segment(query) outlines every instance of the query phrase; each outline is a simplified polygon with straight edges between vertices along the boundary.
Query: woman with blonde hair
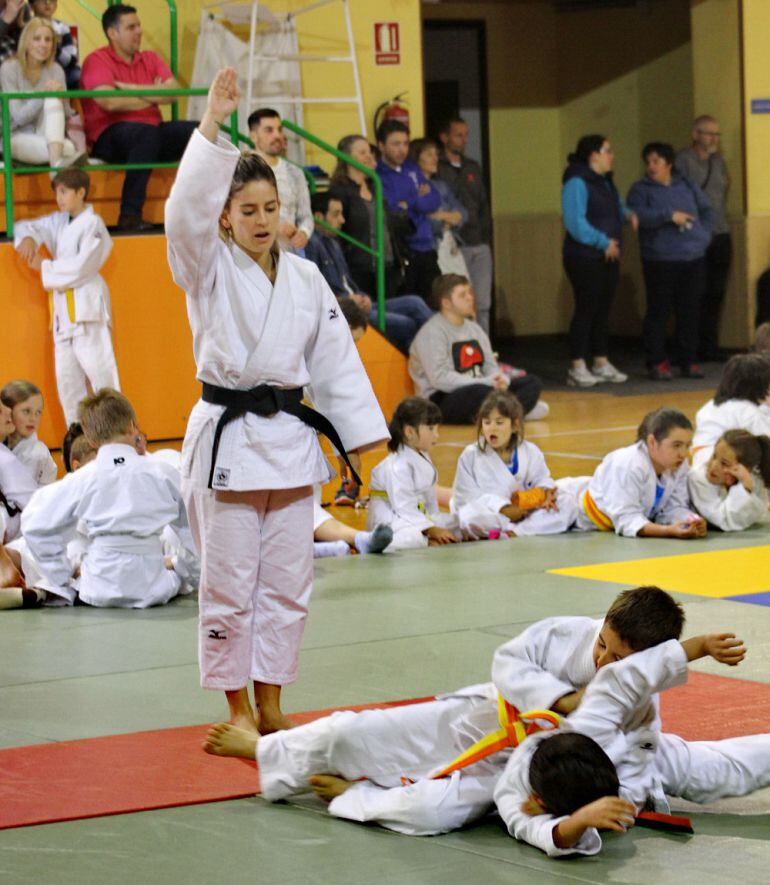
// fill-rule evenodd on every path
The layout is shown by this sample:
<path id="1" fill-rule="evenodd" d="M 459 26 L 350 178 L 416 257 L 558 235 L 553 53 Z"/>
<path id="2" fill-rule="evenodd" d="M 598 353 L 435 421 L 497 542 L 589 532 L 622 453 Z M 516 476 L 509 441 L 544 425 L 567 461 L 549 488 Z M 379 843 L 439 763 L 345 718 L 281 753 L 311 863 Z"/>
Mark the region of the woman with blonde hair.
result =
<path id="1" fill-rule="evenodd" d="M 26 163 L 58 167 L 72 163 L 77 153 L 74 144 L 65 137 L 65 123 L 69 105 L 67 101 L 57 98 L 35 98 L 10 101 L 11 135 L 11 151 L 13 159 Z M 65 72 L 56 61 L 57 39 L 52 22 L 34 16 L 25 26 L 19 40 L 17 56 L 0 64 L 0 88 L 4 92 L 28 92 L 66 90 Z"/>

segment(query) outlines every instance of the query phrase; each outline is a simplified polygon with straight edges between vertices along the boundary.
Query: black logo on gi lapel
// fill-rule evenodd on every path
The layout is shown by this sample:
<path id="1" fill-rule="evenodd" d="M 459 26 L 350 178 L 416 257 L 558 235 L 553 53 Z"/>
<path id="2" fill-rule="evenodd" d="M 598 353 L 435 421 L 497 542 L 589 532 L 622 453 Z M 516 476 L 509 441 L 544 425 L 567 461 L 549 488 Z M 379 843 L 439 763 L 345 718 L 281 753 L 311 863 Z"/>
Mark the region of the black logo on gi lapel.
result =
<path id="1" fill-rule="evenodd" d="M 114 466 L 115 465 L 121 465 L 125 463 L 125 458 L 123 457 L 118 457 L 113 459 Z"/>
<path id="2" fill-rule="evenodd" d="M 214 480 L 212 484 L 214 487 L 225 488 L 229 485 L 230 470 L 226 468 L 220 468 L 215 471 Z"/>
<path id="3" fill-rule="evenodd" d="M 226 634 L 224 630 L 214 629 L 210 629 L 208 633 L 208 638 L 216 640 L 226 640 L 227 638 Z"/>
<path id="4" fill-rule="evenodd" d="M 337 318 L 339 314 L 338 315 L 338 310 L 335 306 L 335 308 L 330 308 L 329 311 L 329 319 L 332 320 Z"/>

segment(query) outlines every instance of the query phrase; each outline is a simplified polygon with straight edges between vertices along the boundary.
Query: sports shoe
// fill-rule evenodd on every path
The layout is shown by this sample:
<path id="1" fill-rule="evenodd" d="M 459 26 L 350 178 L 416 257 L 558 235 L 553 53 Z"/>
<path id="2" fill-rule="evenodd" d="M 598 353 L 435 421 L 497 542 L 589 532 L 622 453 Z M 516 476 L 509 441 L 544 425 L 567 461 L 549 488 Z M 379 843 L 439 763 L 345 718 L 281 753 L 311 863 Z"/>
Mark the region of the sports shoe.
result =
<path id="1" fill-rule="evenodd" d="M 544 420 L 550 412 L 550 408 L 547 402 L 539 400 L 530 412 L 525 415 L 525 421 L 529 421 Z"/>
<path id="2" fill-rule="evenodd" d="M 618 383 L 623 383 L 628 380 L 628 376 L 624 373 L 620 372 L 615 366 L 608 361 L 600 366 L 594 365 L 590 373 L 601 382 Z"/>
<path id="3" fill-rule="evenodd" d="M 649 372 L 649 376 L 652 380 L 663 381 L 668 381 L 672 380 L 672 376 L 670 364 L 667 359 L 650 367 Z"/>
<path id="4" fill-rule="evenodd" d="M 335 506 L 354 506 L 359 495 L 359 486 L 351 479 L 344 479 L 339 490 L 335 494 L 333 502 Z"/>
<path id="5" fill-rule="evenodd" d="M 589 388 L 599 383 L 599 379 L 587 369 L 584 363 L 577 367 L 572 367 L 568 370 L 567 381 L 568 386 Z"/>

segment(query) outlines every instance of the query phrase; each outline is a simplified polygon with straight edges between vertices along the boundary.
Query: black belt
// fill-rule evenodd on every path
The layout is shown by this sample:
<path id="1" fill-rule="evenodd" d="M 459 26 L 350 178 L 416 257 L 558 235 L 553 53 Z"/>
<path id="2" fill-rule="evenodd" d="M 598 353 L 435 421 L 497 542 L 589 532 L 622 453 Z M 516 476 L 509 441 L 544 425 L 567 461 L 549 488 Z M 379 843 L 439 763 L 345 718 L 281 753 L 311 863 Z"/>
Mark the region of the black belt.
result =
<path id="1" fill-rule="evenodd" d="M 337 450 L 350 470 L 356 483 L 361 486 L 361 480 L 351 463 L 338 433 L 332 424 L 325 416 L 302 403 L 303 393 L 302 388 L 282 389 L 263 384 L 248 390 L 239 390 L 220 387 L 203 382 L 202 398 L 204 402 L 225 407 L 216 427 L 213 442 L 211 468 L 207 488 L 212 488 L 213 479 L 221 436 L 225 427 L 232 421 L 248 412 L 265 417 L 270 417 L 281 411 L 291 414 L 327 438 Z"/>
<path id="2" fill-rule="evenodd" d="M 10 503 L 1 490 L 0 491 L 0 504 L 6 511 L 9 517 L 13 518 L 22 512 L 20 508 Z M 2 543 L 2 539 L 0 537 L 0 543 Z"/>

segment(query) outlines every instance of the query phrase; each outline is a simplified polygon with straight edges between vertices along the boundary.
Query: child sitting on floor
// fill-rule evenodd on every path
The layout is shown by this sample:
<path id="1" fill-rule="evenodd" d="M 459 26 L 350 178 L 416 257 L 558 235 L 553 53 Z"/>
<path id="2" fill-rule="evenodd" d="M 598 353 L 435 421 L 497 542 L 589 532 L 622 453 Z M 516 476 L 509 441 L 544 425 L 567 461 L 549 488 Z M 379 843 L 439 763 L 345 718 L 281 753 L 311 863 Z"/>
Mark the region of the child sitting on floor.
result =
<path id="1" fill-rule="evenodd" d="M 184 589 L 180 576 L 166 567 L 162 545 L 162 532 L 169 525 L 182 537 L 190 537 L 187 517 L 173 470 L 161 461 L 142 457 L 135 450 L 137 432 L 135 412 L 127 399 L 117 391 L 104 389 L 80 403 L 80 419 L 87 442 L 98 451 L 94 461 L 54 485 L 39 490 L 22 515 L 22 531 L 30 553 L 43 576 L 38 585 L 59 603 L 74 603 L 76 596 L 89 605 L 142 608 L 165 603 Z M 68 537 L 78 526 L 88 539 L 88 552 L 82 564 L 79 581 L 75 582 L 67 552 Z"/>
<path id="2" fill-rule="evenodd" d="M 13 431 L 7 438 L 5 444 L 22 464 L 26 465 L 38 485 L 45 485 L 55 481 L 58 469 L 48 449 L 43 442 L 38 439 L 37 434 L 44 406 L 44 401 L 40 389 L 29 381 L 21 380 L 14 380 L 5 385 L 0 392 L 0 401 L 11 410 L 11 416 L 14 427 Z"/>
<path id="3" fill-rule="evenodd" d="M 770 438 L 764 435 L 756 436 L 745 430 L 736 429 L 725 432 L 715 445 L 710 459 L 691 469 L 688 474 L 688 488 L 695 509 L 711 524 L 724 531 L 740 531 L 760 522 L 767 522 L 770 517 L 768 510 L 768 487 L 770 483 Z"/>
<path id="4" fill-rule="evenodd" d="M 690 509 L 687 487 L 687 456 L 692 437 L 692 424 L 682 412 L 669 408 L 661 408 L 646 415 L 638 429 L 636 443 L 609 453 L 597 468 L 592 477 L 569 477 L 557 480 L 557 488 L 573 496 L 577 505 L 577 520 L 574 527 L 582 531 L 613 531 L 624 537 L 672 537 L 684 540 L 706 536 L 706 522 Z"/>
<path id="5" fill-rule="evenodd" d="M 510 391 L 491 391 L 482 403 L 477 418 L 476 431 L 477 441 L 466 447 L 458 459 L 453 490 L 452 511 L 457 514 L 462 532 L 473 538 L 534 535 L 566 532 L 577 517 L 575 501 L 570 495 L 558 494 L 542 453 L 537 446 L 524 440 L 524 410 L 517 398 Z"/>
<path id="6" fill-rule="evenodd" d="M 370 481 L 370 498 L 367 516 L 367 530 L 380 524 L 389 525 L 393 532 L 391 551 L 449 544 L 462 540 L 456 516 L 440 513 L 436 495 L 437 472 L 430 458 L 430 451 L 437 443 L 441 412 L 435 404 L 419 397 L 407 397 L 398 404 L 389 425 L 390 439 L 388 443 L 389 455 L 373 469 Z"/>
<path id="7" fill-rule="evenodd" d="M 374 554 L 383 553 L 392 541 L 393 532 L 389 525 L 378 525 L 371 531 L 360 531 L 332 517 L 320 504 L 320 487 L 316 487 L 314 499 L 314 558 L 345 556 L 353 549 L 360 554 Z"/>

